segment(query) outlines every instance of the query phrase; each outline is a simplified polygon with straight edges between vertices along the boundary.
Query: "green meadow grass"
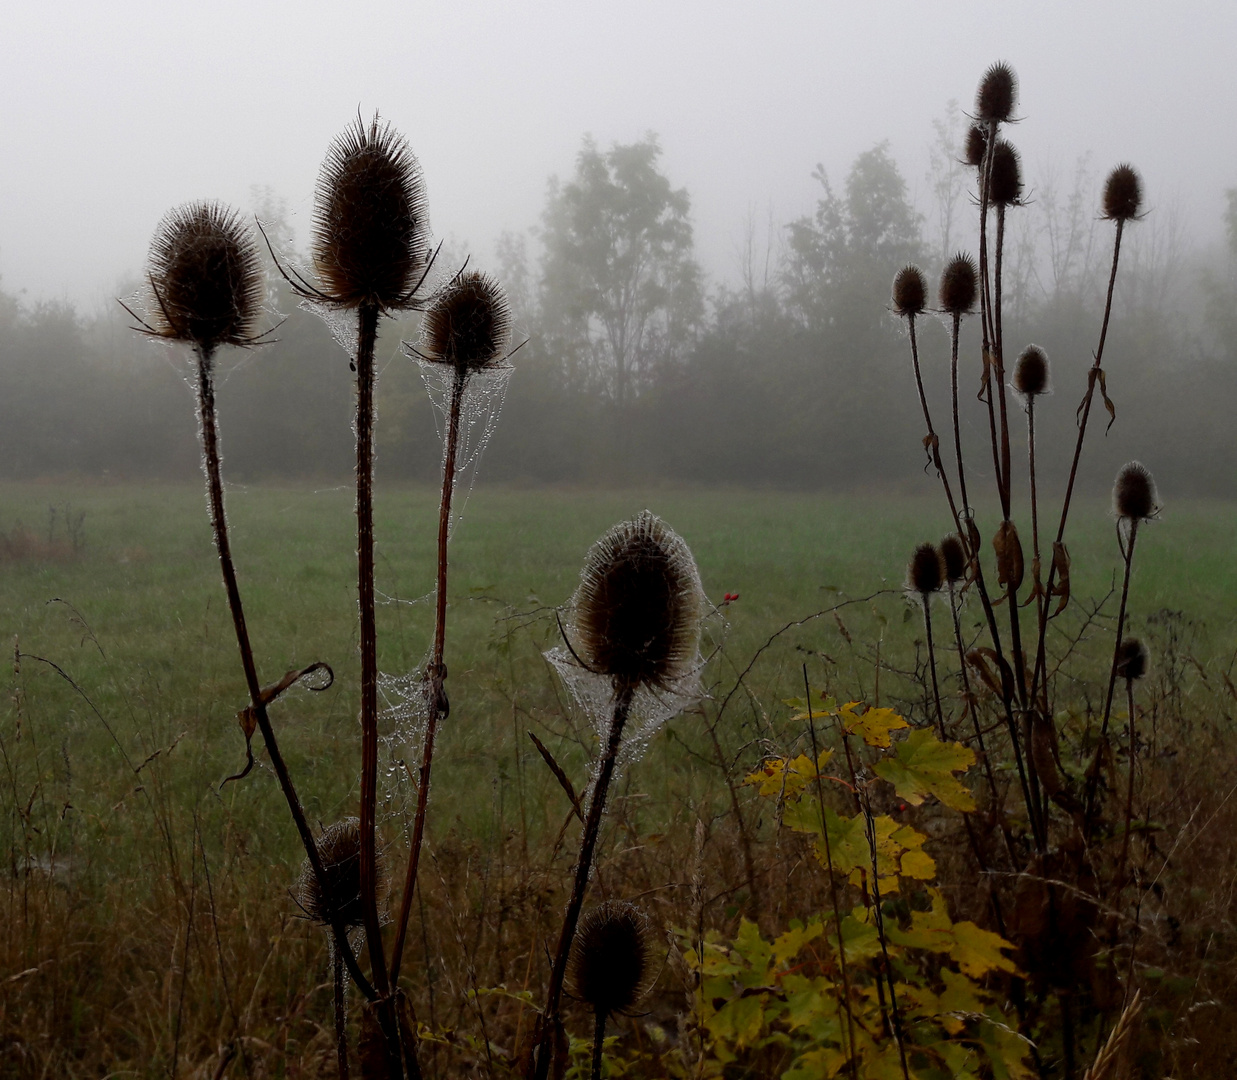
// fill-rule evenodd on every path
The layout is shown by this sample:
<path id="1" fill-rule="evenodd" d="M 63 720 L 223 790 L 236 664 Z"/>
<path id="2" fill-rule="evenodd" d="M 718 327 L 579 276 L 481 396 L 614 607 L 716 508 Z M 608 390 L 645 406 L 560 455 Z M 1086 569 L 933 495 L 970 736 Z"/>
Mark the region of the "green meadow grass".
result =
<path id="1" fill-rule="evenodd" d="M 467 501 L 453 536 L 447 659 L 452 710 L 436 762 L 433 826 L 487 834 L 519 793 L 523 829 L 558 828 L 553 783 L 522 734 L 536 729 L 583 784 L 590 738 L 540 654 L 559 639 L 552 609 L 569 598 L 588 546 L 610 525 L 647 507 L 665 518 L 692 546 L 710 599 L 739 594 L 713 621 L 710 643 L 722 643 L 705 678 L 716 700 L 725 696 L 758 649 L 783 626 L 839 604 L 842 626 L 829 614 L 782 634 L 757 662 L 718 730 L 742 768 L 758 762 L 763 745 L 783 739 L 781 698 L 802 693 L 802 666 L 836 697 L 873 699 L 879 642 L 883 698 L 913 709 L 923 693 L 911 683 L 923 621 L 900 593 L 906 560 L 915 543 L 947 532 L 945 507 L 936 499 L 661 489 L 642 491 L 524 490 L 479 486 Z M 5 563 L 0 574 L 0 631 L 23 653 L 3 731 L 14 774 L 11 801 L 21 805 L 38 785 L 35 804 L 66 838 L 123 836 L 122 816 L 145 799 L 164 800 L 168 815 L 195 813 L 249 831 L 271 859 L 299 861 L 288 817 L 268 771 L 218 788 L 245 760 L 235 712 L 247 702 L 201 491 L 195 486 L 8 486 L 0 487 L 0 530 L 11 534 L 20 524 L 41 542 L 63 536 L 63 510 L 85 511 L 85 550 L 76 558 L 36 557 Z M 356 685 L 358 677 L 353 498 L 350 488 L 231 488 L 227 495 L 233 547 L 261 678 L 272 682 L 287 669 L 323 659 L 335 669 L 336 685 L 321 694 L 293 689 L 275 707 L 275 724 L 311 818 L 328 821 L 355 810 L 357 762 Z M 1201 502 L 1176 504 L 1140 533 L 1130 607 L 1135 632 L 1160 608 L 1182 612 L 1197 624 L 1195 654 L 1206 669 L 1225 670 L 1237 640 L 1236 506 Z M 383 486 L 376 501 L 376 529 L 380 668 L 393 675 L 417 670 L 430 644 L 437 493 L 431 489 Z M 1070 537 L 1076 610 L 1061 624 L 1072 633 L 1084 609 L 1119 584 L 1119 556 L 1108 506 L 1083 500 L 1076 508 Z M 640 767 L 634 783 L 701 794 L 720 781 L 701 779 L 691 751 L 709 754 L 698 717 L 687 715 Z M 1078 653 L 1093 660 L 1081 698 L 1103 679 L 1117 599 L 1110 597 L 1107 623 L 1090 628 Z M 934 611 L 942 671 L 957 671 L 945 605 Z M 963 614 L 968 628 L 978 628 L 979 607 L 972 602 Z M 49 507 L 57 507 L 56 534 L 49 537 Z"/>

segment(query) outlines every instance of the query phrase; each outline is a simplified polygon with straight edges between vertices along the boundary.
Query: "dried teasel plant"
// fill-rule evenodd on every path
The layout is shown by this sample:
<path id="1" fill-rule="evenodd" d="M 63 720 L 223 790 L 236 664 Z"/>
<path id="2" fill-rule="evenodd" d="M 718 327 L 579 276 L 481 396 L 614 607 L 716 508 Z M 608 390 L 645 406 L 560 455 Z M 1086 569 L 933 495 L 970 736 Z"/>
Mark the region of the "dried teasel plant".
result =
<path id="1" fill-rule="evenodd" d="M 907 572 L 907 596 L 914 597 L 922 608 L 927 643 L 933 695 L 936 709 L 938 733 L 945 739 L 944 719 L 937 676 L 931 616 L 931 599 L 947 582 L 946 564 L 941 552 L 935 545 L 925 542 L 916 547 L 909 562 Z"/>
<path id="2" fill-rule="evenodd" d="M 1033 343 L 1024 349 L 1015 363 L 1012 381 L 1012 387 L 1025 403 L 1028 434 L 1028 474 L 1032 528 L 1032 592 L 1025 604 L 1037 603 L 1036 615 L 1039 615 L 1046 601 L 1043 585 L 1039 530 L 1035 411 L 1036 399 L 1051 392 L 1050 366 L 1045 351 Z"/>
<path id="3" fill-rule="evenodd" d="M 417 801 L 403 895 L 392 952 L 391 977 L 393 984 L 398 978 L 419 868 L 436 735 L 439 722 L 447 717 L 450 707 L 446 687 L 445 645 L 448 577 L 448 543 L 461 437 L 461 416 L 470 381 L 484 374 L 505 376 L 509 372 L 511 321 L 509 304 L 501 286 L 492 278 L 475 270 L 459 273 L 434 295 L 422 319 L 419 345 L 404 345 L 405 351 L 427 366 L 445 369 L 447 390 L 447 419 L 437 549 L 437 574 L 434 639 L 424 681 L 427 716 L 417 788 Z"/>
<path id="4" fill-rule="evenodd" d="M 216 202 L 194 202 L 170 211 L 159 223 L 151 245 L 147 268 L 149 320 L 126 308 L 138 320 L 138 331 L 161 339 L 190 345 L 196 360 L 196 394 L 211 523 L 250 702 L 240 715 L 248 752 L 248 765 L 233 780 L 245 776 L 255 763 L 249 743 L 255 729 L 261 732 L 270 761 L 306 852 L 311 872 L 322 881 L 323 869 L 314 838 L 280 749 L 268 712 L 268 705 L 292 684 L 316 672 L 326 671 L 327 681 L 306 684 L 313 690 L 325 690 L 334 678 L 328 666 L 319 662 L 286 674 L 279 682 L 263 688 L 259 679 L 230 547 L 221 470 L 214 384 L 216 350 L 223 345 L 246 347 L 261 343 L 265 336 L 257 330 L 266 289 L 255 240 L 237 212 Z M 369 989 L 346 937 L 347 926 L 337 917 L 328 918 L 336 949 L 359 986 Z"/>
<path id="5" fill-rule="evenodd" d="M 612 1015 L 630 1013 L 650 991 L 658 975 L 658 950 L 647 915 L 637 905 L 624 901 L 607 901 L 591 910 L 580 922 L 573 946 L 567 971 L 567 986 L 572 995 L 593 1009 L 595 1020 L 591 1080 L 600 1080 L 606 1021 Z"/>
<path id="6" fill-rule="evenodd" d="M 611 703 L 584 821 L 571 892 L 555 952 L 530 1075 L 538 1080 L 548 1077 L 553 1048 L 561 1029 L 560 1004 L 569 956 L 579 922 L 608 793 L 635 697 L 640 690 L 670 691 L 677 680 L 693 677 L 698 665 L 699 636 L 705 603 L 695 562 L 685 542 L 659 518 L 646 511 L 634 519 L 617 524 L 595 543 L 587 556 L 573 602 L 568 648 L 579 667 L 609 683 Z"/>

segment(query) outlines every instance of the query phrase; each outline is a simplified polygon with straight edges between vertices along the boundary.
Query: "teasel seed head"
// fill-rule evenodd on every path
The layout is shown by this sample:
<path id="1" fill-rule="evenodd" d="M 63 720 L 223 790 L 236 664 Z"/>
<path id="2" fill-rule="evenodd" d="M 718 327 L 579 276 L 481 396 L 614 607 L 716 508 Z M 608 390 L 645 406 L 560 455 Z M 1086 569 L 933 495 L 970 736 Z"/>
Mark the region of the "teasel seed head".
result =
<path id="1" fill-rule="evenodd" d="M 952 532 L 942 540 L 939 548 L 947 582 L 953 584 L 964 579 L 967 571 L 968 560 L 964 544 L 958 534 Z"/>
<path id="2" fill-rule="evenodd" d="M 320 883 L 307 859 L 302 866 L 297 897 L 304 912 L 314 921 L 326 927 L 336 916 L 346 930 L 363 925 L 361 894 L 360 858 L 361 838 L 358 818 L 350 817 L 330 825 L 316 841 L 317 852 L 322 866 L 324 881 Z M 377 852 L 378 897 L 385 897 L 387 881 L 381 851 Z"/>
<path id="3" fill-rule="evenodd" d="M 946 265 L 942 273 L 939 286 L 939 303 L 942 310 L 952 315 L 960 315 L 969 313 L 973 310 L 978 290 L 978 270 L 972 257 L 964 253 L 957 253 Z"/>
<path id="4" fill-rule="evenodd" d="M 1112 170 L 1106 180 L 1103 198 L 1103 217 L 1108 220 L 1123 221 L 1138 218 L 1143 199 L 1142 182 L 1136 170 L 1130 164 L 1120 164 Z"/>
<path id="5" fill-rule="evenodd" d="M 1013 379 L 1014 389 L 1027 398 L 1051 392 L 1049 363 L 1045 351 L 1037 345 L 1032 344 L 1027 346 L 1019 356 L 1014 366 Z"/>
<path id="6" fill-rule="evenodd" d="M 497 281 L 482 272 L 470 271 L 456 276 L 435 296 L 425 314 L 421 327 L 422 344 L 421 355 L 432 361 L 453 365 L 462 376 L 500 363 L 505 357 L 510 337 L 510 311 L 506 295 Z"/>
<path id="7" fill-rule="evenodd" d="M 927 286 L 923 274 L 916 265 L 907 265 L 896 273 L 892 288 L 892 300 L 895 313 L 900 316 L 913 316 L 922 314 L 926 307 Z"/>
<path id="8" fill-rule="evenodd" d="M 313 258 L 326 299 L 339 308 L 354 308 L 369 301 L 388 311 L 410 306 L 411 294 L 426 266 L 428 233 L 426 198 L 420 165 L 402 136 L 375 117 L 367 127 L 359 118 L 330 144 L 315 194 Z"/>
<path id="9" fill-rule="evenodd" d="M 695 562 L 685 542 L 660 519 L 645 510 L 635 519 L 617 524 L 595 543 L 587 556 L 573 606 L 578 655 L 590 669 L 633 687 L 644 684 L 663 689 L 691 671 L 696 663 L 704 599 Z"/>
<path id="10" fill-rule="evenodd" d="M 987 148 L 987 131 L 978 124 L 973 124 L 968 130 L 965 145 L 965 163 L 978 169 L 983 163 Z"/>
<path id="11" fill-rule="evenodd" d="M 148 329 L 157 337 L 188 342 L 208 351 L 222 344 L 245 345 L 254 343 L 257 320 L 265 295 L 265 280 L 252 234 L 238 212 L 216 201 L 193 202 L 173 209 L 159 222 L 152 241 L 148 263 L 148 278 L 153 294 Z"/>
<path id="12" fill-rule="evenodd" d="M 1158 496 L 1152 476 L 1140 462 L 1132 461 L 1123 466 L 1118 473 L 1113 487 L 1113 502 L 1114 512 L 1118 518 L 1134 520 L 1146 520 L 1155 516 L 1159 510 Z"/>
<path id="13" fill-rule="evenodd" d="M 1006 62 L 996 62 L 984 74 L 978 87 L 975 107 L 977 119 L 986 123 L 994 122 L 1003 123 L 1011 120 L 1017 102 L 1017 78 L 1011 67 Z"/>
<path id="14" fill-rule="evenodd" d="M 575 997 L 591 1006 L 596 1013 L 605 1016 L 630 1012 L 650 990 L 657 974 L 657 951 L 647 916 L 636 905 L 623 901 L 607 901 L 594 908 L 581 920 L 573 945 L 568 968 L 569 985 Z"/>
<path id="15" fill-rule="evenodd" d="M 991 172 L 989 194 L 993 204 L 999 206 L 1008 206 L 1020 204 L 1023 187 L 1020 157 L 1015 147 L 1006 140 L 998 140 L 995 146 Z"/>
<path id="16" fill-rule="evenodd" d="M 926 542 L 917 546 L 908 565 L 907 578 L 908 591 L 917 594 L 926 600 L 929 595 L 938 591 L 945 582 L 946 570 L 941 552 L 932 544 Z"/>
<path id="17" fill-rule="evenodd" d="M 1116 673 L 1118 677 L 1128 680 L 1135 680 L 1143 678 L 1147 670 L 1149 659 L 1149 654 L 1147 649 L 1140 639 L 1133 637 L 1127 637 L 1122 642 L 1117 652 L 1116 663 Z"/>

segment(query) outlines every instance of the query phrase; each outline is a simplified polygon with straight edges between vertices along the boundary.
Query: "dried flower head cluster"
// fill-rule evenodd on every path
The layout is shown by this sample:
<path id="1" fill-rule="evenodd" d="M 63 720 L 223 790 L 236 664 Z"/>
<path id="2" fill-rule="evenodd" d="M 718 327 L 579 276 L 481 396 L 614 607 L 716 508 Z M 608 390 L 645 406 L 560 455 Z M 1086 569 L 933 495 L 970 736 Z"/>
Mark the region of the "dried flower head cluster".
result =
<path id="1" fill-rule="evenodd" d="M 923 274 L 917 266 L 907 265 L 896 273 L 892 288 L 892 302 L 895 313 L 901 317 L 923 314 L 926 305 L 927 287 Z"/>
<path id="2" fill-rule="evenodd" d="M 1014 388 L 1025 397 L 1029 398 L 1050 392 L 1050 380 L 1048 359 L 1043 349 L 1036 345 L 1032 344 L 1027 346 L 1019 356 L 1014 366 L 1013 379 Z"/>
<path id="3" fill-rule="evenodd" d="M 506 294 L 494 279 L 480 272 L 472 271 L 455 276 L 435 297 L 425 314 L 421 329 L 422 340 L 421 355 L 432 361 L 453 365 L 463 375 L 497 364 L 504 359 L 509 344 L 511 320 Z"/>
<path id="4" fill-rule="evenodd" d="M 695 562 L 685 542 L 660 519 L 645 510 L 635 519 L 617 524 L 595 543 L 587 556 L 573 608 L 579 656 L 591 669 L 632 686 L 643 685 L 664 688 L 690 672 L 696 664 L 703 597 Z"/>
<path id="5" fill-rule="evenodd" d="M 1011 67 L 1006 62 L 997 62 L 988 68 L 982 78 L 977 91 L 975 110 L 976 118 L 987 123 L 995 122 L 1000 123 L 1010 122 L 1017 102 L 1017 78 Z"/>
<path id="6" fill-rule="evenodd" d="M 987 147 L 987 134 L 983 127 L 974 123 L 968 130 L 965 145 L 965 163 L 972 167 L 978 168 L 984 163 Z"/>
<path id="7" fill-rule="evenodd" d="M 148 278 L 153 294 L 148 330 L 157 337 L 193 343 L 206 351 L 223 344 L 244 345 L 253 343 L 257 320 L 265 295 L 265 282 L 252 235 L 236 211 L 216 202 L 195 202 L 173 209 L 158 223 L 149 252 Z"/>
<path id="8" fill-rule="evenodd" d="M 942 588 L 946 578 L 946 570 L 941 553 L 933 544 L 926 542 L 917 546 L 908 565 L 907 578 L 908 591 L 925 598 Z"/>
<path id="9" fill-rule="evenodd" d="M 316 841 L 317 853 L 323 869 L 324 881 L 320 884 L 307 859 L 302 865 L 297 898 L 307 916 L 322 925 L 328 925 L 336 916 L 346 930 L 364 925 L 361 896 L 360 855 L 361 837 L 358 818 L 350 817 L 329 826 Z M 386 890 L 386 878 L 380 850 L 377 867 L 378 895 L 382 896 Z"/>
<path id="10" fill-rule="evenodd" d="M 407 306 L 426 264 L 428 224 L 424 184 L 419 163 L 402 136 L 376 118 L 367 126 L 359 119 L 330 144 L 315 195 L 313 259 L 325 298 L 340 308 L 352 308 L 370 302 L 387 311 Z"/>
<path id="11" fill-rule="evenodd" d="M 1020 157 L 1015 147 L 1006 140 L 996 141 L 991 168 L 989 196 L 993 204 L 999 207 L 1006 207 L 1019 204 L 1023 188 Z"/>
<path id="12" fill-rule="evenodd" d="M 952 315 L 960 315 L 970 313 L 974 307 L 978 290 L 978 271 L 973 258 L 966 253 L 957 253 L 946 265 L 942 273 L 939 286 L 939 302 L 942 310 Z"/>
<path id="13" fill-rule="evenodd" d="M 1143 678 L 1146 673 L 1149 661 L 1149 654 L 1147 649 L 1140 639 L 1131 637 L 1123 639 L 1117 651 L 1115 667 L 1117 677 L 1128 680 L 1137 680 Z"/>
<path id="14" fill-rule="evenodd" d="M 634 905 L 624 901 L 608 901 L 595 908 L 581 920 L 573 946 L 568 972 L 572 994 L 602 1016 L 630 1012 L 648 992 L 657 974 L 657 951 L 646 914 Z"/>
<path id="15" fill-rule="evenodd" d="M 1143 197 L 1141 180 L 1136 170 L 1130 164 L 1122 164 L 1115 167 L 1107 177 L 1103 197 L 1103 218 L 1120 222 L 1136 218 L 1139 214 Z"/>
<path id="16" fill-rule="evenodd" d="M 951 584 L 961 581 L 966 575 L 968 560 L 965 548 L 961 539 L 955 532 L 946 536 L 941 542 L 939 550 L 944 566 L 946 580 Z"/>
<path id="17" fill-rule="evenodd" d="M 1133 520 L 1148 520 L 1159 512 L 1158 494 L 1151 474 L 1140 462 L 1132 461 L 1123 466 L 1118 473 L 1113 487 L 1113 504 L 1114 512 L 1118 518 Z"/>

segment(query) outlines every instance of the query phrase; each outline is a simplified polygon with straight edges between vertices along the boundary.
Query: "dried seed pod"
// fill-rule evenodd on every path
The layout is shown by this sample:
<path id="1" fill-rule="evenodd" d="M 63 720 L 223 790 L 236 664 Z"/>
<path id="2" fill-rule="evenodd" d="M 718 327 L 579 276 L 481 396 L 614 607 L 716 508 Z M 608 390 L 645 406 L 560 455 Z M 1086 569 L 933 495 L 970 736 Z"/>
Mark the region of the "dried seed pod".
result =
<path id="1" fill-rule="evenodd" d="M 968 130 L 965 145 L 965 164 L 978 168 L 983 164 L 987 148 L 987 133 L 984 128 L 975 123 Z"/>
<path id="2" fill-rule="evenodd" d="M 997 62 L 988 68 L 981 80 L 977 93 L 975 109 L 977 119 L 987 123 L 994 121 L 1000 123 L 1010 121 L 1016 106 L 1017 92 L 1017 78 L 1011 67 L 1006 62 Z"/>
<path id="3" fill-rule="evenodd" d="M 1147 520 L 1159 512 L 1158 495 L 1151 474 L 1140 462 L 1132 461 L 1123 466 L 1116 477 L 1113 490 L 1113 504 L 1115 516 L 1126 519 Z"/>
<path id="4" fill-rule="evenodd" d="M 978 273 L 976 265 L 972 257 L 964 253 L 957 253 L 946 265 L 942 273 L 939 286 L 939 301 L 941 309 L 949 314 L 960 315 L 970 313 L 974 306 L 978 289 Z"/>
<path id="5" fill-rule="evenodd" d="M 578 654 L 591 669 L 633 686 L 643 684 L 664 688 L 691 671 L 696 663 L 703 597 L 695 562 L 685 542 L 660 519 L 645 510 L 635 519 L 618 524 L 597 541 L 587 556 L 573 607 Z"/>
<path id="6" fill-rule="evenodd" d="M 264 277 L 252 234 L 237 211 L 216 202 L 195 202 L 173 209 L 158 223 L 148 259 L 148 277 L 153 295 L 149 328 L 157 337 L 189 342 L 209 351 L 221 344 L 246 345 L 253 342 L 257 320 L 265 295 Z"/>
<path id="7" fill-rule="evenodd" d="M 993 538 L 993 545 L 997 560 L 998 582 L 1012 592 L 1016 592 L 1022 583 L 1024 575 L 1024 557 L 1017 529 L 1013 521 L 1005 520 L 1001 524 Z"/>
<path id="8" fill-rule="evenodd" d="M 506 296 L 500 285 L 492 278 L 480 272 L 471 271 L 457 276 L 435 296 L 421 324 L 422 353 L 427 359 L 455 366 L 462 375 L 499 363 L 504 358 L 509 343 L 511 318 Z"/>
<path id="9" fill-rule="evenodd" d="M 359 118 L 330 145 L 319 179 L 315 197 L 313 259 L 328 301 L 341 308 L 354 308 L 367 301 L 389 311 L 406 307 L 426 264 L 428 229 L 425 191 L 420 166 L 404 139 L 376 117 L 367 128 Z"/>
<path id="10" fill-rule="evenodd" d="M 1121 643 L 1116 656 L 1116 673 L 1119 678 L 1130 680 L 1135 680 L 1143 678 L 1147 670 L 1149 659 L 1149 654 L 1147 648 L 1139 639 L 1132 637 L 1127 637 Z"/>
<path id="11" fill-rule="evenodd" d="M 1143 196 L 1141 180 L 1136 170 L 1130 164 L 1122 164 L 1115 167 L 1107 177 L 1103 198 L 1103 215 L 1105 219 L 1120 221 L 1130 220 L 1137 217 L 1140 211 Z"/>
<path id="12" fill-rule="evenodd" d="M 917 266 L 907 265 L 896 273 L 892 289 L 892 297 L 894 312 L 900 316 L 910 316 L 922 314 L 925 309 L 927 288 L 923 274 Z"/>
<path id="13" fill-rule="evenodd" d="M 955 583 L 963 579 L 967 573 L 968 560 L 964 544 L 957 533 L 948 534 L 941 542 L 940 551 L 944 566 L 946 580 L 951 584 Z"/>
<path id="14" fill-rule="evenodd" d="M 993 205 L 1006 206 L 1017 205 L 1020 201 L 1023 188 L 1020 157 L 1015 147 L 1006 140 L 998 140 L 995 147 L 991 170 L 989 195 Z"/>
<path id="15" fill-rule="evenodd" d="M 361 898 L 360 855 L 361 838 L 358 818 L 350 817 L 330 825 L 315 842 L 325 881 L 320 883 L 307 860 L 302 864 L 297 897 L 302 908 L 311 919 L 325 926 L 337 916 L 346 930 L 364 925 Z M 387 882 L 381 851 L 379 851 L 377 865 L 378 893 L 380 898 L 385 895 Z"/>
<path id="16" fill-rule="evenodd" d="M 946 570 L 941 553 L 932 543 L 922 543 L 916 547 L 908 566 L 907 577 L 907 591 L 917 594 L 926 599 L 929 595 L 939 590 L 945 582 Z"/>
<path id="17" fill-rule="evenodd" d="M 1037 345 L 1031 344 L 1026 347 L 1016 361 L 1013 374 L 1013 388 L 1026 397 L 1032 397 L 1050 392 L 1049 365 L 1045 351 Z"/>
<path id="18" fill-rule="evenodd" d="M 593 909 L 581 921 L 574 941 L 568 969 L 568 976 L 573 994 L 603 1016 L 630 1012 L 651 988 L 657 974 L 656 947 L 646 915 L 636 905 L 623 901 L 607 901 Z"/>

